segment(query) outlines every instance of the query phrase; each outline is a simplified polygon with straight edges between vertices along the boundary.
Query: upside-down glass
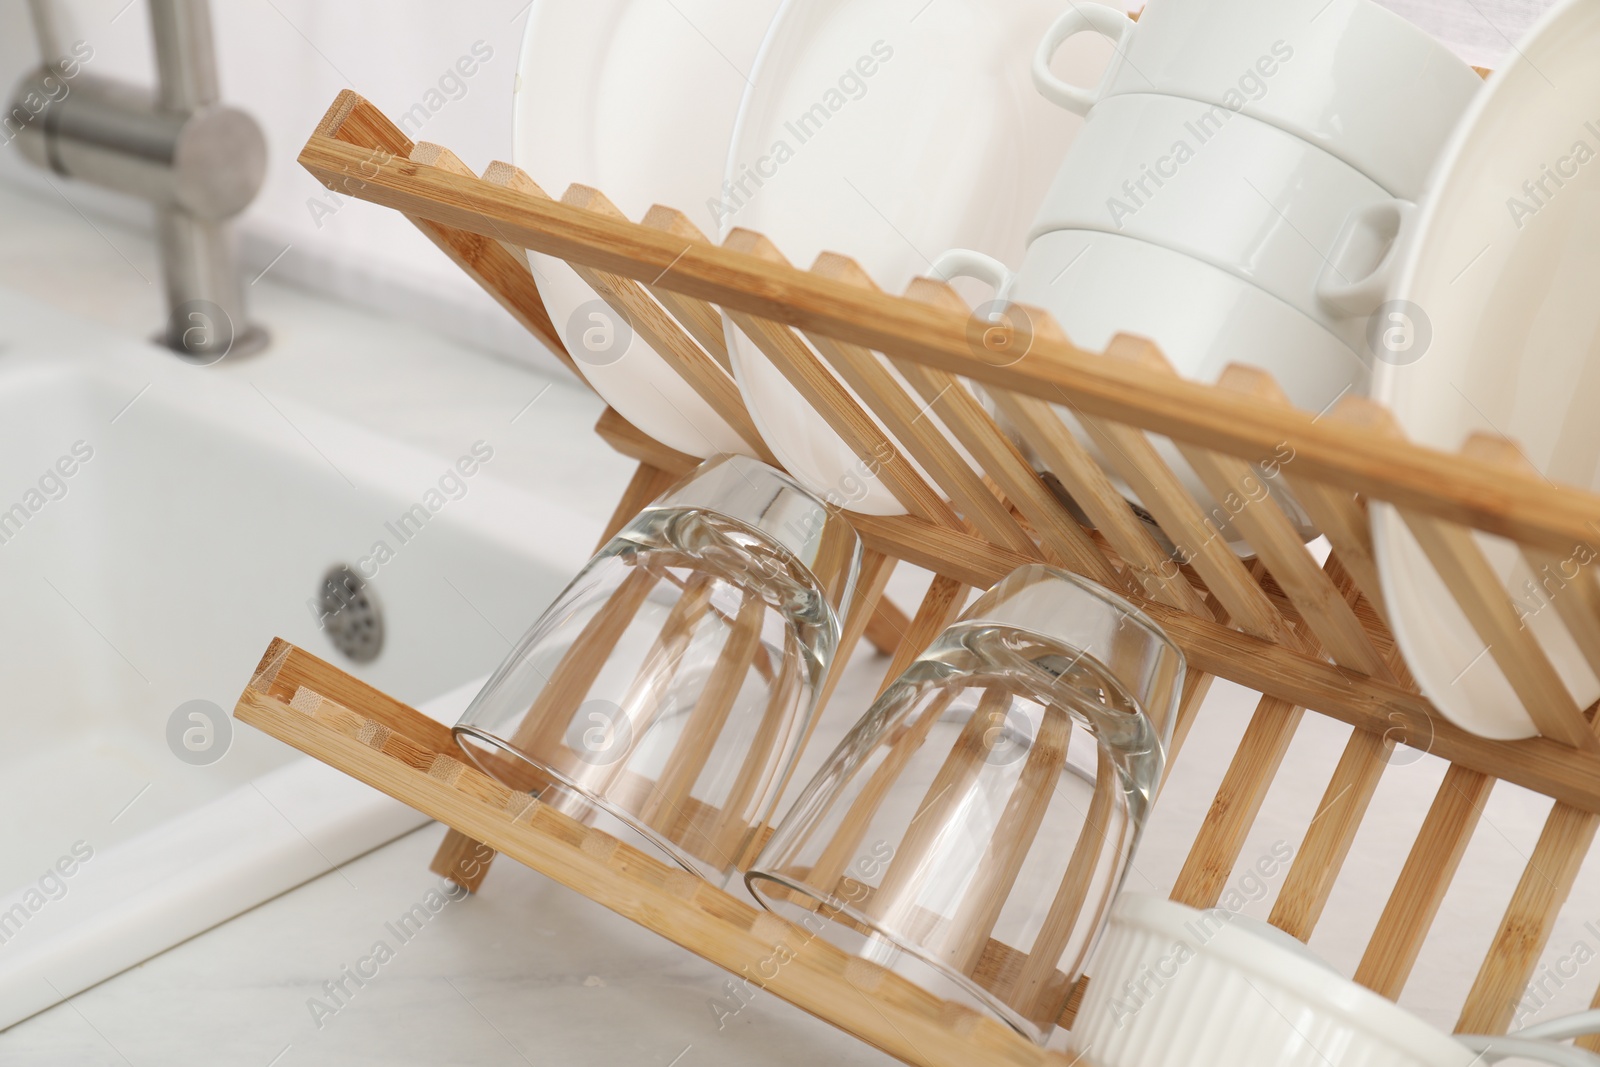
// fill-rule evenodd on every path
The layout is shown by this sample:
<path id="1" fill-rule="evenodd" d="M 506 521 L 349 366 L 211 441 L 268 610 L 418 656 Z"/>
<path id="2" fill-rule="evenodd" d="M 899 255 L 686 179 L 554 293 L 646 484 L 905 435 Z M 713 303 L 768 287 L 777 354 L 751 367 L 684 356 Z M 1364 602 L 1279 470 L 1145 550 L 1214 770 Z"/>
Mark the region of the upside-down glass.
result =
<path id="1" fill-rule="evenodd" d="M 993 1014 L 1036 1041 L 1046 1041 L 1107 917 L 1161 777 L 1185 669 L 1183 656 L 1153 623 L 1117 595 L 1063 572 L 1037 564 L 1019 569 L 979 598 L 882 695 L 827 760 L 745 875 L 763 905 L 845 950 L 878 963 L 940 996 Z"/>
<path id="2" fill-rule="evenodd" d="M 817 692 L 834 654 L 859 565 L 860 541 L 844 519 L 784 474 L 746 457 L 724 456 L 710 461 L 639 514 L 591 560 L 529 631 L 469 706 L 454 730 L 463 748 L 491 775 L 576 818 L 632 840 L 644 839 L 690 870 L 721 884 L 748 854 L 755 831 L 765 825 L 814 711 Z"/>

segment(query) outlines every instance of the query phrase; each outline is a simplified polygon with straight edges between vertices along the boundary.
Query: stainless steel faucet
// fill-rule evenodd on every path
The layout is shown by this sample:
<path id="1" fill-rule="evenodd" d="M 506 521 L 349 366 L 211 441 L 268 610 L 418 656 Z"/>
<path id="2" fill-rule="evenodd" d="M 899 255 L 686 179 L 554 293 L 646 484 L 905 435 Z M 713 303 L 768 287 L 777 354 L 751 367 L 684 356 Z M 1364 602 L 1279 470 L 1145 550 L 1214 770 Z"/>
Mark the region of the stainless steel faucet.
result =
<path id="1" fill-rule="evenodd" d="M 148 0 L 157 71 L 156 91 L 67 69 L 48 0 L 29 2 L 45 62 L 18 85 L 6 120 L 17 125 L 15 142 L 29 160 L 58 174 L 142 197 L 155 206 L 168 310 L 167 323 L 156 339 L 187 359 L 204 364 L 262 348 L 268 334 L 247 320 L 243 286 L 229 222 L 258 194 L 266 172 L 266 142 L 260 128 L 246 112 L 220 104 L 209 0 Z"/>

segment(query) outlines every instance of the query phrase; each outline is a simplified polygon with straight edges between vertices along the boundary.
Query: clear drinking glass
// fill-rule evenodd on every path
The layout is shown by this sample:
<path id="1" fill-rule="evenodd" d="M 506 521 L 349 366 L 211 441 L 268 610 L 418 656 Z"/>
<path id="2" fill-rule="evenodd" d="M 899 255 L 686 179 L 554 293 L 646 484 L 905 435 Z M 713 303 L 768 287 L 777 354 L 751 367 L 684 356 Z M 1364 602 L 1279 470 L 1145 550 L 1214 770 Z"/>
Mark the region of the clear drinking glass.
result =
<path id="1" fill-rule="evenodd" d="M 974 602 L 880 697 L 829 758 L 751 866 L 745 880 L 767 908 L 850 952 L 883 965 L 933 993 L 995 1015 L 1039 1043 L 1048 1038 L 1099 932 L 1127 867 L 1162 773 L 1185 668 L 1183 656 L 1154 624 L 1124 600 L 1091 583 L 1047 566 L 1027 566 L 1013 573 Z"/>
<path id="2" fill-rule="evenodd" d="M 489 774 L 577 818 L 634 841 L 641 837 L 687 868 L 719 884 L 747 858 L 756 831 L 765 825 L 814 712 L 817 691 L 834 655 L 860 561 L 859 539 L 845 520 L 787 476 L 745 456 L 724 456 L 709 461 L 637 516 L 589 562 L 519 643 L 466 710 L 454 731 L 462 746 Z"/>

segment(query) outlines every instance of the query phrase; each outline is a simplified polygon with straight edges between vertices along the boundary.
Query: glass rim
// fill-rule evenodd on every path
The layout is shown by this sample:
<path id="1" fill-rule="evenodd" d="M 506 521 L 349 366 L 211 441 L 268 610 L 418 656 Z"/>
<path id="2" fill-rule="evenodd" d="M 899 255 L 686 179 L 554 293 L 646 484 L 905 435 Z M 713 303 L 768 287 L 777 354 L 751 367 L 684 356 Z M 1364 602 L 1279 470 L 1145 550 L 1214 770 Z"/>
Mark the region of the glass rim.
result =
<path id="1" fill-rule="evenodd" d="M 1157 623 L 1127 598 L 1085 577 L 1042 562 L 1019 566 L 982 594 L 951 625 L 994 623 L 1051 643 L 1065 645 L 1102 668 L 1156 727 L 1164 751 L 1174 728 L 1182 700 L 1183 682 L 1189 671 L 1186 654 Z M 1153 662 L 1161 661 L 1160 675 L 1171 683 L 1170 692 L 1157 676 L 1125 677 L 1106 654 L 1083 642 L 1082 633 L 1069 633 L 1070 626 L 1051 625 L 1055 617 L 1072 618 L 1085 608 L 1082 597 L 1115 614 L 1118 632 L 1130 624 L 1136 634 L 1133 640 L 1144 645 Z M 1052 604 L 1029 598 L 1030 591 L 1040 587 L 1065 588 L 1077 602 Z"/>
<path id="2" fill-rule="evenodd" d="M 1029 585 L 1038 584 L 1037 576 L 1067 584 L 1117 612 L 1124 620 L 1132 622 L 1157 644 L 1166 647 L 1178 660 L 1179 665 L 1187 667 L 1187 656 L 1159 624 L 1134 603 L 1118 593 L 1089 579 L 1062 568 L 1043 563 L 1030 563 L 1016 568 L 979 596 L 958 618 L 957 622 L 988 621 L 1002 623 L 1053 641 L 1067 640 L 1058 633 L 1036 625 L 1020 624 L 1002 610 L 974 613 L 986 597 L 1008 593 L 1005 587 L 1013 581 Z M 996 607 L 1001 608 L 1015 600 L 1014 595 L 1000 600 Z"/>
<path id="3" fill-rule="evenodd" d="M 999 1020 L 1035 1044 L 1043 1044 L 1047 1031 L 1043 1031 L 983 987 L 945 962 L 930 955 L 922 947 L 885 927 L 834 895 L 803 882 L 797 882 L 770 869 L 752 866 L 743 876 L 746 887 L 763 909 L 780 919 L 811 932 L 806 926 L 795 922 L 776 910 L 766 893 L 756 887 L 762 883 L 773 883 L 803 895 L 834 911 L 846 916 L 854 923 L 871 931 L 870 936 L 881 938 L 894 946 L 896 950 L 910 956 L 971 997 Z M 849 952 L 853 959 L 866 959 L 859 952 Z M 819 931 L 814 937 L 824 936 Z"/>
<path id="4" fill-rule="evenodd" d="M 660 509 L 695 508 L 734 521 L 784 549 L 809 570 L 814 570 L 815 556 L 813 549 L 822 532 L 832 525 L 836 536 L 847 536 L 846 549 L 857 557 L 864 548 L 861 536 L 839 507 L 831 505 L 788 473 L 757 459 L 737 453 L 723 453 L 708 458 L 682 479 L 640 510 L 640 515 Z M 768 513 L 753 513 L 735 501 L 695 493 L 696 488 L 711 489 L 707 483 L 717 472 L 726 468 L 736 471 L 746 483 L 752 483 L 752 476 L 767 480 L 795 494 L 798 500 L 807 502 L 811 510 L 814 537 L 800 536 L 793 527 L 794 516 L 784 523 Z"/>

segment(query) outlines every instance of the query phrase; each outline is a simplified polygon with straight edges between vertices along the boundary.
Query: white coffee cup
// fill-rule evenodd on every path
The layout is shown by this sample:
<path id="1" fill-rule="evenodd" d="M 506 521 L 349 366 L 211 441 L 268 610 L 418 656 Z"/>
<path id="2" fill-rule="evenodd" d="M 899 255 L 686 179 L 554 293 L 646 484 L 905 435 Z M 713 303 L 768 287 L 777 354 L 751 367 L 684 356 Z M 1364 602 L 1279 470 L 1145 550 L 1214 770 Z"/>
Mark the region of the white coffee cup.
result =
<path id="1" fill-rule="evenodd" d="M 1014 272 L 990 258 L 957 249 L 937 260 L 933 272 L 942 277 L 973 276 L 993 285 L 1001 299 L 1048 312 L 1075 346 L 1102 352 L 1119 332 L 1154 341 L 1180 376 L 1211 383 L 1233 362 L 1268 370 L 1299 408 L 1320 412 L 1347 392 L 1365 393 L 1369 377 L 1368 364 L 1322 324 L 1248 281 L 1179 252 L 1119 234 L 1087 230 L 1056 230 L 1034 239 L 1020 269 Z M 1156 438 L 1158 452 L 1202 506 L 1224 540 L 1241 546 L 1228 503 L 1217 500 L 1170 442 Z M 1263 487 L 1283 508 L 1304 539 L 1315 538 L 1317 530 L 1274 471 L 1293 457 L 1263 457 L 1257 465 Z M 1143 505 L 1082 429 L 1073 410 L 1060 406 L 1056 410 L 1111 475 L 1120 492 Z M 1200 546 L 1175 544 L 1180 554 L 1192 555 Z"/>
<path id="2" fill-rule="evenodd" d="M 1066 157 L 1029 234 L 1031 239 L 1057 229 L 1097 229 L 1158 244 L 1239 276 L 1318 320 L 1356 349 L 1362 346 L 1366 325 L 1349 290 L 1369 276 L 1391 246 L 1346 236 L 1376 231 L 1352 228 L 1351 219 L 1404 214 L 1411 208 L 1353 167 L 1316 146 L 1275 127 L 1222 106 L 1166 95 L 1124 94 L 1106 98 L 1095 106 Z"/>
<path id="3" fill-rule="evenodd" d="M 1161 93 L 1215 104 L 1274 125 L 1318 146 L 1364 173 L 1392 195 L 1413 200 L 1422 194 L 1429 171 L 1458 120 L 1483 83 L 1474 71 L 1428 33 L 1369 0 L 1151 0 L 1137 22 L 1104 8 L 1074 6 L 1051 27 L 1035 55 L 1034 81 L 1045 97 L 1081 115 L 1116 94 Z M 1088 31 L 1112 39 L 1118 54 L 1093 90 L 1069 85 L 1050 70 L 1052 58 L 1066 39 Z"/>

